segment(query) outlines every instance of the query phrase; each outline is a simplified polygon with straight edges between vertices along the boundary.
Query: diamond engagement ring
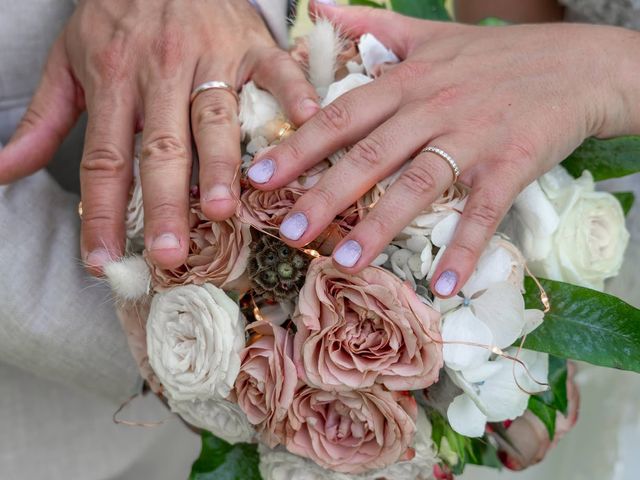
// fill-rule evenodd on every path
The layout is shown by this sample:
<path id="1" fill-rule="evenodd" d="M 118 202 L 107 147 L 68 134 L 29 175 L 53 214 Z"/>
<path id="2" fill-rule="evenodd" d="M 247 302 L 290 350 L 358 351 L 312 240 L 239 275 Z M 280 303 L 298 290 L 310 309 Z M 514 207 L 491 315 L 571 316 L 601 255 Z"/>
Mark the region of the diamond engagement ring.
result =
<path id="1" fill-rule="evenodd" d="M 193 103 L 197 96 L 202 93 L 208 90 L 223 90 L 228 92 L 233 95 L 237 102 L 239 102 L 239 98 L 238 94 L 234 88 L 226 82 L 220 81 L 210 81 L 201 84 L 194 88 L 191 94 L 190 99 L 190 103 Z"/>
<path id="2" fill-rule="evenodd" d="M 454 179 L 453 183 L 456 183 L 461 173 L 460 169 L 455 161 L 452 156 L 443 150 L 439 148 L 432 146 L 428 146 L 421 151 L 421 153 L 425 153 L 429 152 L 437 155 L 446 161 L 450 166 L 452 170 L 454 175 Z"/>

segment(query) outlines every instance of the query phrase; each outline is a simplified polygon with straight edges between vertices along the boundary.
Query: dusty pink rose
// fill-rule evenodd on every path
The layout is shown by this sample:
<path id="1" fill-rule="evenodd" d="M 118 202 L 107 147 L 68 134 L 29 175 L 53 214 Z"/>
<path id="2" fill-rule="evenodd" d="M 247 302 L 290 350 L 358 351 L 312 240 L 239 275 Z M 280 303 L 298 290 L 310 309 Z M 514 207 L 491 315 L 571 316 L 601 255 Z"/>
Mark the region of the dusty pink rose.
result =
<path id="1" fill-rule="evenodd" d="M 240 372 L 235 383 L 235 392 L 238 404 L 245 413 L 249 422 L 257 427 L 257 431 L 262 433 L 263 441 L 272 448 L 283 441 L 284 423 L 298 384 L 296 369 L 292 359 L 293 339 L 287 330 L 266 321 L 252 323 L 249 328 L 260 336 L 242 351 Z"/>
<path id="2" fill-rule="evenodd" d="M 293 206 L 302 195 L 316 184 L 329 166 L 328 162 L 322 162 L 286 186 L 272 191 L 262 191 L 249 186 L 242 193 L 237 215 L 242 221 L 261 231 L 277 235 L 280 225 Z M 359 220 L 358 207 L 353 206 L 340 214 L 309 247 L 317 249 L 322 255 L 330 255 L 334 248 L 351 230 Z"/>
<path id="3" fill-rule="evenodd" d="M 504 465 L 509 469 L 519 471 L 542 461 L 550 450 L 556 447 L 560 440 L 574 427 L 578 417 L 579 405 L 579 390 L 573 379 L 575 372 L 575 367 L 574 363 L 569 363 L 569 373 L 567 381 L 568 413 L 566 417 L 557 411 L 554 441 L 550 440 L 548 431 L 540 419 L 527 409 L 524 415 L 511 422 L 506 429 L 508 440 L 497 437 L 499 448 L 499 456 Z"/>
<path id="4" fill-rule="evenodd" d="M 294 346 L 294 359 L 300 372 L 312 386 L 333 391 L 367 388 L 377 383 L 384 384 L 389 390 L 410 390 L 426 388 L 436 382 L 443 363 L 438 313 L 421 302 L 412 290 L 393 274 L 380 268 L 370 267 L 355 275 L 344 273 L 336 269 L 330 258 L 318 258 L 311 262 L 293 319 L 297 327 Z"/>
<path id="5" fill-rule="evenodd" d="M 249 259 L 251 238 L 250 227 L 234 217 L 222 222 L 213 222 L 206 218 L 200 208 L 199 203 L 193 202 L 191 209 L 191 226 L 189 252 L 186 262 L 178 268 L 171 270 L 162 269 L 150 263 L 155 290 L 162 290 L 175 286 L 190 284 L 201 285 L 205 283 L 210 283 L 226 290 L 243 290 L 244 276 Z"/>
<path id="6" fill-rule="evenodd" d="M 344 473 L 358 474 L 372 469 L 383 468 L 400 460 L 413 442 L 416 428 L 417 406 L 413 397 L 404 393 L 387 391 L 378 385 L 366 390 L 343 392 L 329 392 L 309 387 L 304 387 L 298 391 L 290 409 L 286 429 L 286 447 L 290 452 L 310 459 L 325 468 Z"/>

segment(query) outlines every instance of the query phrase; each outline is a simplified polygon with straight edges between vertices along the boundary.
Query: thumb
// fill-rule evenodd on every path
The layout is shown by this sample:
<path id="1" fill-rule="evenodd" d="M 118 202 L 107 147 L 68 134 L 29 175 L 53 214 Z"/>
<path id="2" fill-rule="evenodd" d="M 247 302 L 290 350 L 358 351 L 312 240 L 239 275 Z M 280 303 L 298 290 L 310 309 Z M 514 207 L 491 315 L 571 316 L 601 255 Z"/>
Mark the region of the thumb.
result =
<path id="1" fill-rule="evenodd" d="M 386 46 L 391 49 L 401 58 L 407 57 L 415 40 L 415 35 L 419 33 L 416 23 L 423 23 L 420 21 L 382 8 L 339 6 L 328 0 L 311 0 L 309 4 L 309 14 L 315 20 L 325 18 L 338 27 L 349 37 L 357 38 L 366 33 L 372 33 Z"/>
<path id="2" fill-rule="evenodd" d="M 75 81 L 71 73 L 61 37 L 56 42 L 50 54 L 40 83 L 25 114 L 10 141 L 0 152 L 0 185 L 10 183 L 31 174 L 45 166 L 54 154 L 76 121 L 81 112 Z"/>

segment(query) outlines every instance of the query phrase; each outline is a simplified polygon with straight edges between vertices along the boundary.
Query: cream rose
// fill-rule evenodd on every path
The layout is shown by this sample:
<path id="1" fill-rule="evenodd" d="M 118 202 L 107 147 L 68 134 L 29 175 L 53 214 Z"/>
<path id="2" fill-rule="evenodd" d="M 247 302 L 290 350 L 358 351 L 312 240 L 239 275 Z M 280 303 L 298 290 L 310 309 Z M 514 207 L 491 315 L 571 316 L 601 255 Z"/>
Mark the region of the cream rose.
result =
<path id="1" fill-rule="evenodd" d="M 300 372 L 312 386 L 329 390 L 340 391 L 369 387 L 377 383 L 383 384 L 391 390 L 409 390 L 425 388 L 437 381 L 442 362 L 439 327 L 439 314 L 421 302 L 411 288 L 394 275 L 380 268 L 370 267 L 355 275 L 343 273 L 335 268 L 330 258 L 318 258 L 312 262 L 298 300 L 297 310 L 293 319 L 297 327 L 294 346 L 294 358 Z"/>
<path id="2" fill-rule="evenodd" d="M 243 277 L 247 268 L 250 251 L 251 236 L 250 227 L 234 217 L 222 222 L 213 222 L 206 218 L 202 212 L 199 203 L 195 202 L 191 208 L 191 226 L 189 250 L 188 258 L 184 264 L 173 270 L 162 269 L 150 263 L 155 290 L 162 290 L 175 286 L 190 284 L 201 285 L 207 282 L 227 290 L 242 290 L 241 286 L 245 283 Z"/>
<path id="3" fill-rule="evenodd" d="M 240 353 L 245 344 L 244 321 L 237 305 L 220 289 L 209 284 L 201 286 L 190 285 L 175 287 L 165 292 L 156 294 L 153 299 L 147 324 L 147 346 L 150 364 L 163 386 L 167 397 L 173 401 L 223 399 L 229 397 L 240 368 Z"/>
<path id="4" fill-rule="evenodd" d="M 258 338 L 247 346 L 241 353 L 241 368 L 235 384 L 235 390 L 239 406 L 252 424 L 257 426 L 257 430 L 262 433 L 263 439 L 271 448 L 282 442 L 283 437 L 284 421 L 298 385 L 298 379 L 295 365 L 293 361 L 293 338 L 288 331 L 266 321 L 250 324 L 251 330 L 257 334 Z"/>
<path id="5" fill-rule="evenodd" d="M 252 442 L 255 436 L 255 431 L 238 405 L 228 400 L 200 400 L 174 401 L 170 400 L 169 405 L 172 411 L 180 416 L 188 423 L 198 428 L 204 429 L 231 444 Z"/>
<path id="6" fill-rule="evenodd" d="M 333 393 L 309 387 L 305 387 L 298 391 L 289 412 L 286 428 L 286 448 L 292 453 L 309 458 L 322 467 L 344 473 L 360 473 L 374 469 L 385 468 L 401 459 L 413 442 L 416 430 L 415 421 L 417 414 L 417 406 L 413 397 L 404 393 L 387 391 L 378 385 L 370 389 L 364 390 Z"/>
<path id="7" fill-rule="evenodd" d="M 587 170 L 577 179 L 573 179 L 563 167 L 557 167 L 538 180 L 542 191 L 554 209 L 557 216 L 557 229 L 539 228 L 520 229 L 521 233 L 518 239 L 528 259 L 533 260 L 530 264 L 531 271 L 539 276 L 571 283 L 602 291 L 606 279 L 617 275 L 621 267 L 629 237 L 622 208 L 617 199 L 609 193 L 596 191 L 592 176 Z M 527 189 L 525 195 L 519 198 L 509 220 L 517 225 L 547 225 L 551 227 L 553 223 L 535 220 L 535 214 L 553 219 L 553 214 L 543 201 L 535 201 L 540 195 L 533 195 L 534 190 Z"/>

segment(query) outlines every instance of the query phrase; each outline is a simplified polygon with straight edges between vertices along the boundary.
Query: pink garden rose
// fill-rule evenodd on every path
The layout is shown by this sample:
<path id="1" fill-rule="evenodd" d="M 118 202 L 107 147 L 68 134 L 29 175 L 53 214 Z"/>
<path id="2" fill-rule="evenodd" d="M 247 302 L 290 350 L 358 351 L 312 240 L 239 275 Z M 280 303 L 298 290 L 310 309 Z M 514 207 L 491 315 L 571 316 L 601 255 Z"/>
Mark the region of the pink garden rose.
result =
<path id="1" fill-rule="evenodd" d="M 556 447 L 560 440 L 574 427 L 578 417 L 579 405 L 579 390 L 573 379 L 576 369 L 574 363 L 568 363 L 569 373 L 567 380 L 568 413 L 566 417 L 558 411 L 556 417 L 556 427 L 553 441 L 550 440 L 548 431 L 540 419 L 528 410 L 523 415 L 509 424 L 506 430 L 508 441 L 497 436 L 499 448 L 499 456 L 504 465 L 509 469 L 519 471 L 542 461 L 550 450 Z"/>
<path id="2" fill-rule="evenodd" d="M 222 222 L 213 222 L 206 218 L 201 210 L 198 202 L 193 202 L 191 209 L 191 226 L 189 252 L 186 262 L 181 266 L 172 270 L 162 269 L 154 265 L 150 264 L 154 286 L 158 290 L 163 290 L 171 287 L 189 284 L 201 285 L 205 283 L 210 283 L 217 287 L 227 290 L 234 290 L 243 291 L 244 277 L 248 262 L 250 251 L 251 235 L 249 226 L 244 224 L 234 217 Z"/>
<path id="3" fill-rule="evenodd" d="M 293 345 L 293 338 L 287 330 L 266 321 L 252 323 L 249 328 L 260 336 L 242 351 L 240 372 L 236 380 L 235 389 L 238 404 L 245 413 L 249 422 L 256 426 L 258 431 L 262 433 L 263 441 L 272 448 L 283 441 L 284 421 L 298 385 L 296 369 L 292 359 Z"/>
<path id="4" fill-rule="evenodd" d="M 308 458 L 325 468 L 344 473 L 358 474 L 369 470 L 387 467 L 403 458 L 413 441 L 416 430 L 417 407 L 414 397 L 405 393 L 387 391 L 377 385 L 367 390 L 332 393 L 305 386 L 297 392 L 289 412 L 286 427 L 286 447 L 291 453 Z"/>
<path id="5" fill-rule="evenodd" d="M 294 358 L 300 374 L 311 386 L 332 391 L 342 391 L 372 387 L 376 383 L 385 385 L 389 390 L 410 390 L 427 388 L 437 381 L 443 362 L 438 313 L 421 302 L 411 288 L 390 272 L 376 267 L 369 267 L 354 275 L 341 272 L 334 267 L 331 258 L 319 258 L 312 261 L 299 297 L 297 308 L 293 318 L 297 328 L 294 346 Z"/>

